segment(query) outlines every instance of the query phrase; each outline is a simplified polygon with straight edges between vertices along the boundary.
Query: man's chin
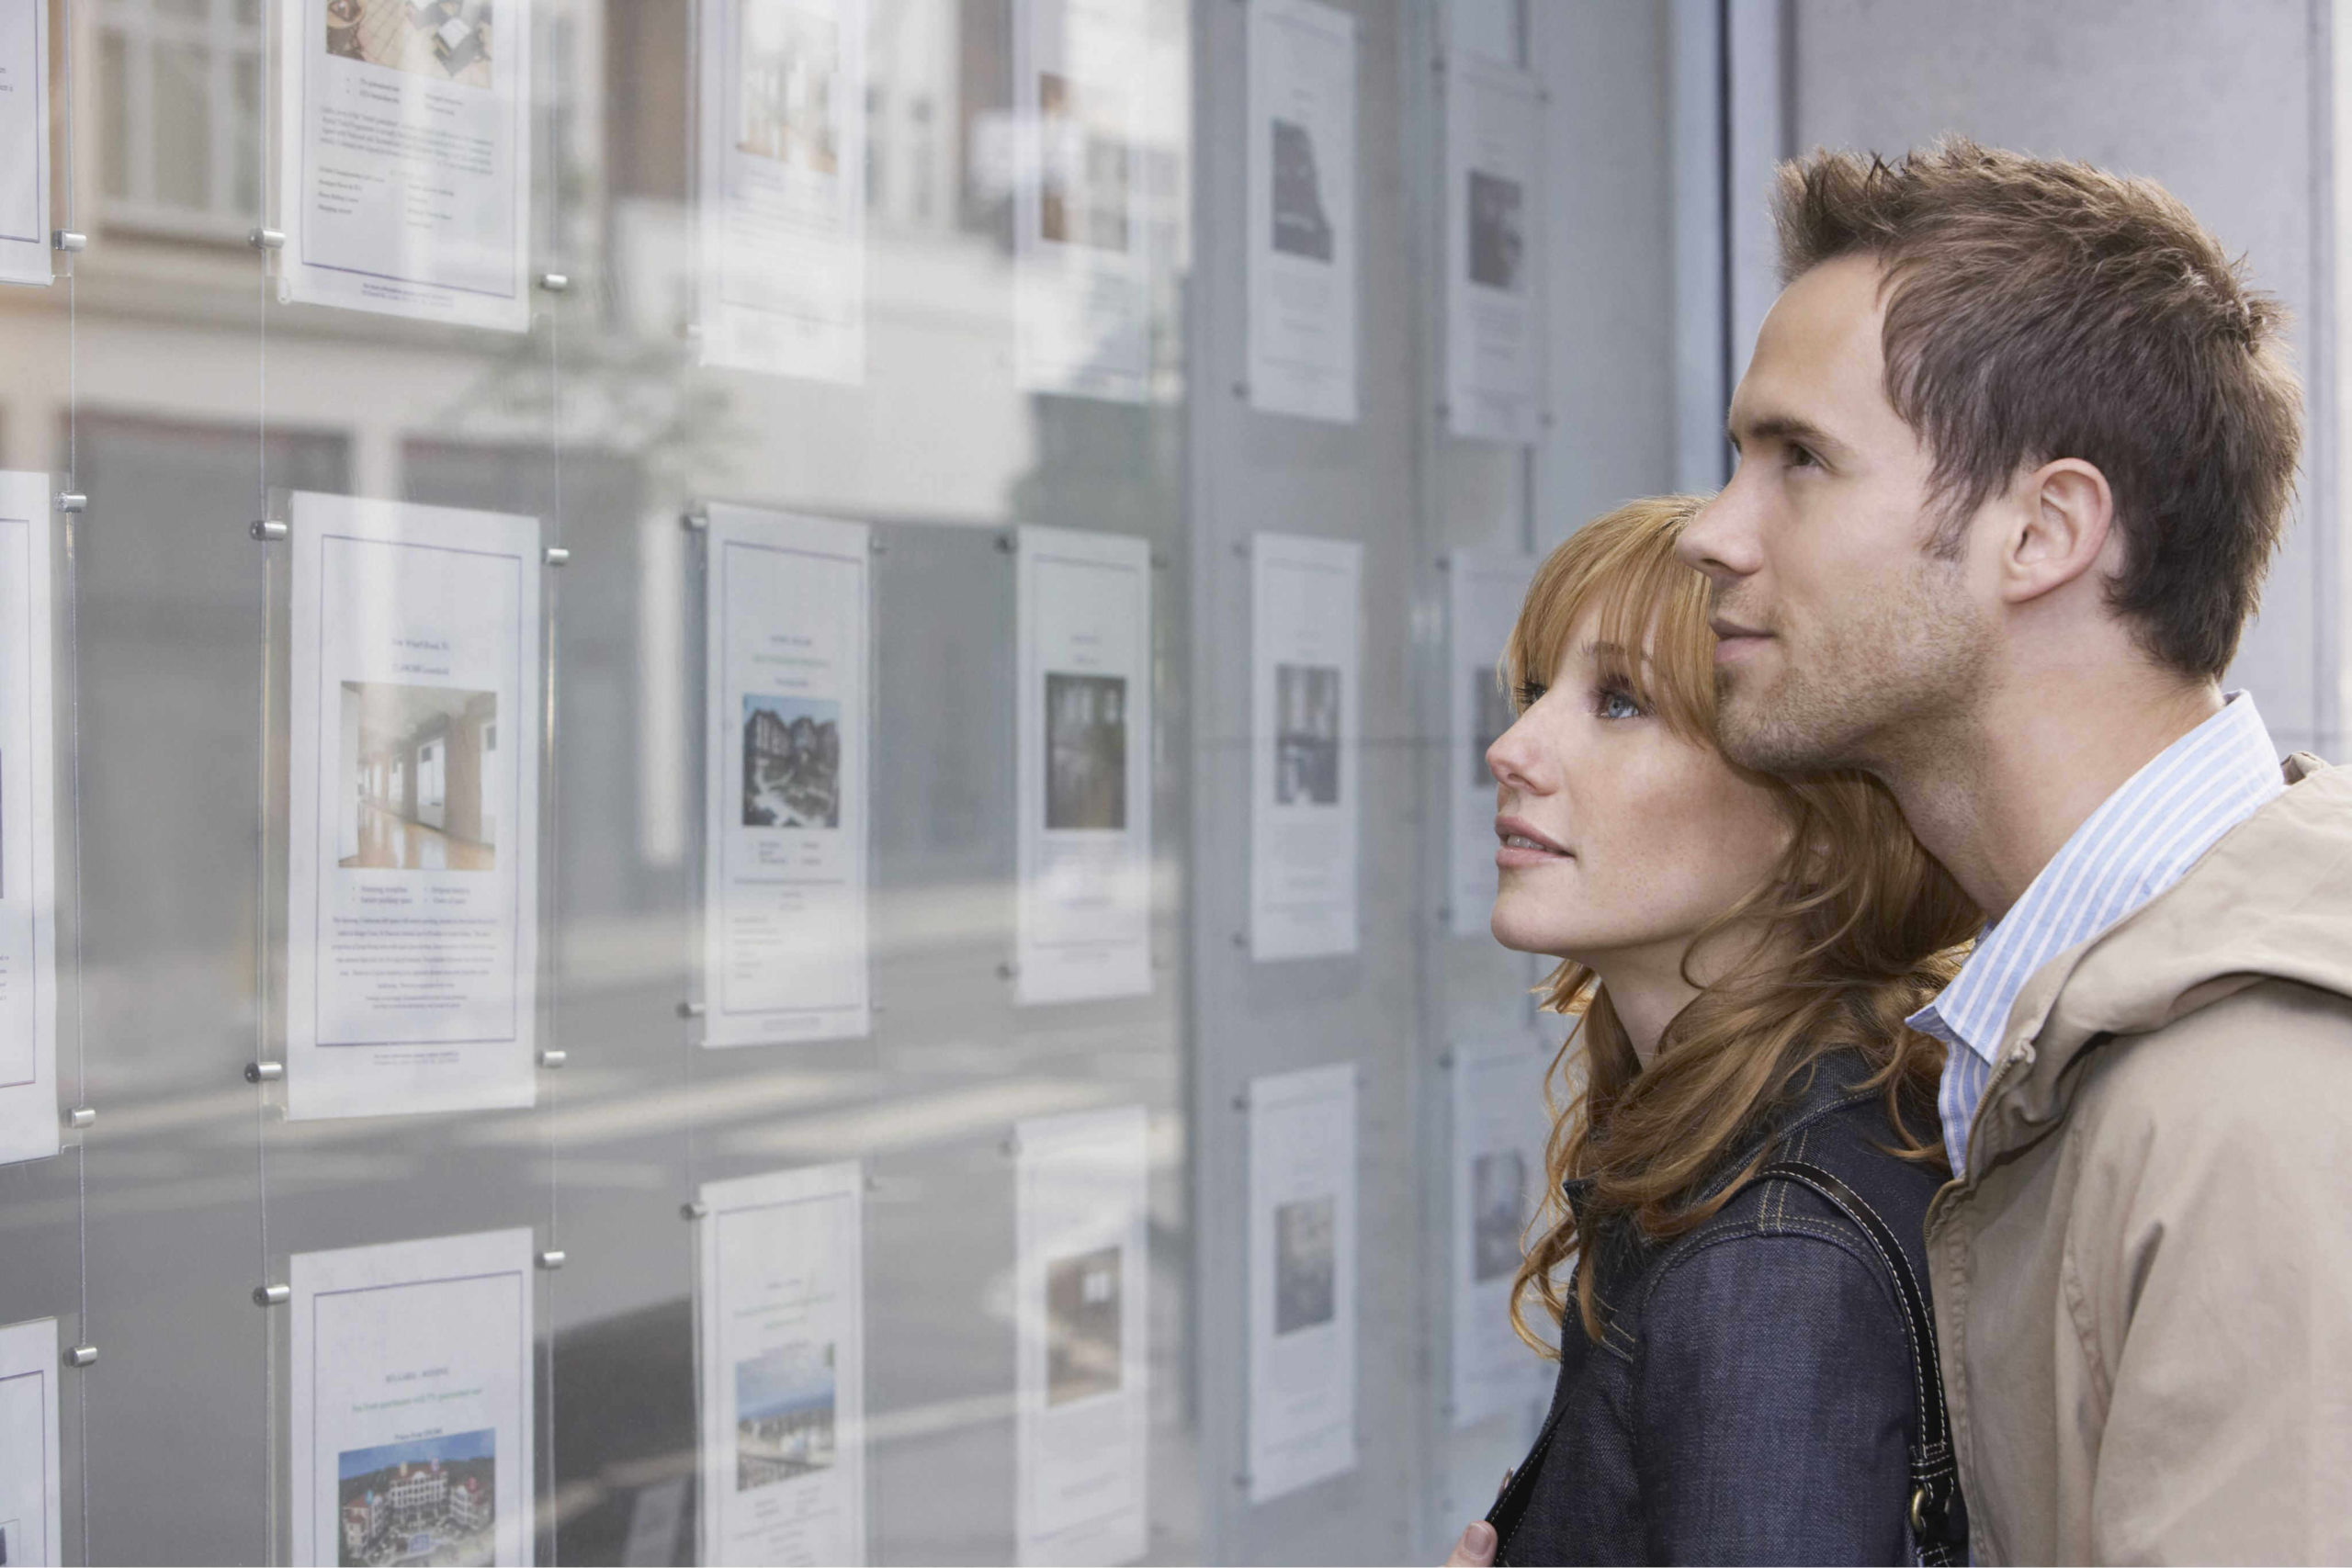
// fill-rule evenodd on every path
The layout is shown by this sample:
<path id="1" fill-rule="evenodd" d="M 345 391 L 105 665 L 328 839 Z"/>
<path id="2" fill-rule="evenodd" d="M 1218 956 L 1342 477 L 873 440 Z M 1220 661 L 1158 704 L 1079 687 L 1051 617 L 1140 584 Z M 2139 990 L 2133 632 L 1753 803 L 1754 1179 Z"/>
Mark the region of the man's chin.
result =
<path id="1" fill-rule="evenodd" d="M 1723 693 L 1719 697 L 1716 728 L 1717 746 L 1729 761 L 1752 772 L 1780 775 L 1808 773 L 1828 765 L 1818 755 L 1820 748 L 1789 723 L 1787 714 L 1764 693 L 1750 687 Z"/>

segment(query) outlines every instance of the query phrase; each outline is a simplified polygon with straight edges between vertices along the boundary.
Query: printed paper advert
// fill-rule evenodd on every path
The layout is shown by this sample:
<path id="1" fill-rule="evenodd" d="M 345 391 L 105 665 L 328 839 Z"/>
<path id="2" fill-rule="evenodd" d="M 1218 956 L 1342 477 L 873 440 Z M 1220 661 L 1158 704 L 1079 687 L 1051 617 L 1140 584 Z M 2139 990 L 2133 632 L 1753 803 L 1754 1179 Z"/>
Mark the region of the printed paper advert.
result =
<path id="1" fill-rule="evenodd" d="M 290 1447 L 293 1553 L 299 1562 L 364 1568 L 384 1563 L 529 1564 L 534 1542 L 532 1234 L 515 1230 L 296 1255 L 291 1259 Z"/>
<path id="2" fill-rule="evenodd" d="M 1453 60 L 1446 79 L 1446 424 L 1452 434 L 1517 443 L 1532 443 L 1542 434 L 1547 344 L 1541 305 L 1544 270 L 1538 162 L 1542 133 L 1542 94 L 1532 76 L 1466 53 Z"/>
<path id="3" fill-rule="evenodd" d="M 62 1485 L 57 1387 L 62 1358 L 55 1319 L 47 1318 L 0 1327 L 0 1563 L 47 1568 L 64 1560 L 62 1534 Z"/>
<path id="4" fill-rule="evenodd" d="M 1449 928 L 1455 936 L 1487 939 L 1498 883 L 1496 851 L 1497 784 L 1487 763 L 1487 750 L 1516 720 L 1512 695 L 1505 690 L 1498 666 L 1535 565 L 1522 556 L 1458 552 L 1449 558 L 1450 597 L 1449 798 L 1451 805 Z"/>
<path id="5" fill-rule="evenodd" d="M 43 0 L 0 0 L 0 282 L 46 286 L 51 279 L 47 12 Z"/>
<path id="6" fill-rule="evenodd" d="M 1316 0 L 1253 0 L 1249 10 L 1249 388 L 1252 408 L 1346 423 L 1357 419 L 1356 19 Z"/>
<path id="7" fill-rule="evenodd" d="M 287 1012 L 288 1113 L 297 1119 L 529 1105 L 535 1093 L 540 661 L 539 530 L 537 519 L 299 492 L 291 498 L 290 757 Z"/>
<path id="8" fill-rule="evenodd" d="M 1359 1460 L 1356 1435 L 1356 1068 L 1347 1064 L 1252 1079 L 1249 1089 L 1249 1497 L 1253 1506 L 1354 1468 Z"/>
<path id="9" fill-rule="evenodd" d="M 702 1424 L 698 1562 L 726 1564 L 855 1564 L 866 1562 L 864 1426 L 863 1174 L 854 1161 L 704 1184 L 697 1228 L 697 1312 Z"/>
<path id="10" fill-rule="evenodd" d="M 278 260 L 281 299 L 507 331 L 526 329 L 531 161 L 529 107 L 531 17 L 527 0 L 276 0 L 282 30 L 279 224 L 287 242 Z"/>
<path id="11" fill-rule="evenodd" d="M 1017 1125 L 1017 1559 L 1023 1564 L 1120 1563 L 1136 1560 L 1146 1552 L 1147 1335 L 1147 1117 L 1142 1106 L 1026 1120 Z"/>
<path id="12" fill-rule="evenodd" d="M 865 350 L 865 0 L 700 0 L 700 207 L 702 254 L 701 348 L 703 363 L 840 383 L 862 382 Z"/>
<path id="13" fill-rule="evenodd" d="M 1036 1003 L 1147 994 L 1150 991 L 1150 564 L 1148 544 L 1138 538 L 1027 526 L 1018 534 L 1019 712 L 1017 717 L 1018 864 L 1016 1001 Z"/>
<path id="14" fill-rule="evenodd" d="M 1143 179 L 1139 166 L 1140 84 L 1148 66 L 1144 0 L 1014 0 L 1016 139 L 1016 382 L 1022 389 L 1135 402 L 1144 400 L 1149 366 L 1148 301 L 1143 244 Z"/>
<path id="15" fill-rule="evenodd" d="M 37 473 L 0 472 L 0 1164 L 53 1156 L 60 1147 L 60 1105 L 56 1075 L 57 983 L 54 875 L 56 767 L 53 748 L 51 513 L 48 478 Z"/>
<path id="16" fill-rule="evenodd" d="M 706 1044 L 719 1046 L 865 1035 L 869 1027 L 867 887 L 869 536 L 865 526 L 715 504 L 708 508 L 705 877 Z"/>
<path id="17" fill-rule="evenodd" d="M 1260 533 L 1252 538 L 1252 766 L 1250 943 L 1254 962 L 1351 953 L 1360 946 L 1358 907 L 1360 790 L 1360 543 Z"/>
<path id="18" fill-rule="evenodd" d="M 1555 1369 L 1518 1337 L 1509 1320 L 1510 1292 L 1545 1183 L 1544 1148 L 1549 1129 L 1544 1111 L 1544 1081 L 1550 1059 L 1531 1040 L 1457 1054 L 1453 1073 L 1453 1354 L 1451 1403 L 1455 1426 L 1468 1426 L 1500 1412 L 1532 1405 L 1544 1400 Z"/>

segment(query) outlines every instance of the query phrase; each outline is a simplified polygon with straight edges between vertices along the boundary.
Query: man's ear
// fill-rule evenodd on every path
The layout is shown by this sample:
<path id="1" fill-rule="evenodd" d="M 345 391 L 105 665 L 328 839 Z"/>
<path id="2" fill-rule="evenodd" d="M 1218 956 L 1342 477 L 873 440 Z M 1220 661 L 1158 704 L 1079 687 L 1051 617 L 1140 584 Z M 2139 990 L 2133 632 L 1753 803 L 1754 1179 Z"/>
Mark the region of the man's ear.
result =
<path id="1" fill-rule="evenodd" d="M 2030 602 L 2080 579 L 2096 568 L 2113 534 L 2113 501 L 2108 482 L 2099 468 L 2080 459 L 2060 457 L 2023 476 L 2010 492 L 2009 514 L 1996 567 L 2001 598 L 2011 605 Z"/>

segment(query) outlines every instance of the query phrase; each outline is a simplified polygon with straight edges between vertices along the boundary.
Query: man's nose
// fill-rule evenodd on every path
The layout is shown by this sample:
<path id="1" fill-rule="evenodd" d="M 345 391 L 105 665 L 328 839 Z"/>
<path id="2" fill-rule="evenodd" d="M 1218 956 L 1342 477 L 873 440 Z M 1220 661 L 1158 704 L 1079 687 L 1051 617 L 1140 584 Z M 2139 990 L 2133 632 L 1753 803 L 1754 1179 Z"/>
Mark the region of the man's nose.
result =
<path id="1" fill-rule="evenodd" d="M 1684 563 L 1718 582 L 1750 575 L 1760 566 L 1755 547 L 1755 532 L 1749 521 L 1746 495 L 1736 493 L 1738 484 L 1736 474 L 1731 485 L 1694 514 L 1680 530 L 1676 540 L 1676 555 Z"/>

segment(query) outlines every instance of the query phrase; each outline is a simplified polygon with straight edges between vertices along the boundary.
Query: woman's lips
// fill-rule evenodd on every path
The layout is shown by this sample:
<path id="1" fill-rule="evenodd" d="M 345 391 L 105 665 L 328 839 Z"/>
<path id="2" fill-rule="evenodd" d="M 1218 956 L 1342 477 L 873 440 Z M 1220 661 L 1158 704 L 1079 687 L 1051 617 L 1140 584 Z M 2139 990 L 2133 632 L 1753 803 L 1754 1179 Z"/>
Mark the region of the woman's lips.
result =
<path id="1" fill-rule="evenodd" d="M 1498 867 L 1529 866 L 1573 858 L 1570 852 L 1538 832 L 1530 825 L 1517 818 L 1502 818 L 1497 819 L 1496 828 L 1499 842 L 1496 857 Z"/>

